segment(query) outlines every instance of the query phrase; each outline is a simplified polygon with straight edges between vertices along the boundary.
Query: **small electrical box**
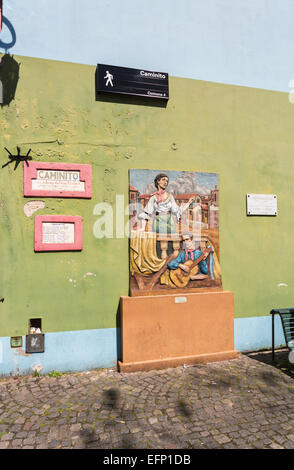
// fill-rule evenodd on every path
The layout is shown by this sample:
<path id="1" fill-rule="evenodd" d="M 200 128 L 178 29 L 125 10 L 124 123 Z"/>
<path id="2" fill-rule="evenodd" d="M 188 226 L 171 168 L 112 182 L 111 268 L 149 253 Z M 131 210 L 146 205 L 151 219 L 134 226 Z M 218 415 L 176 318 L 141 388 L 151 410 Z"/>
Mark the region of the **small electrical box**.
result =
<path id="1" fill-rule="evenodd" d="M 22 347 L 23 342 L 22 341 L 22 336 L 16 336 L 14 337 L 10 337 L 10 347 L 13 348 L 17 348 Z"/>

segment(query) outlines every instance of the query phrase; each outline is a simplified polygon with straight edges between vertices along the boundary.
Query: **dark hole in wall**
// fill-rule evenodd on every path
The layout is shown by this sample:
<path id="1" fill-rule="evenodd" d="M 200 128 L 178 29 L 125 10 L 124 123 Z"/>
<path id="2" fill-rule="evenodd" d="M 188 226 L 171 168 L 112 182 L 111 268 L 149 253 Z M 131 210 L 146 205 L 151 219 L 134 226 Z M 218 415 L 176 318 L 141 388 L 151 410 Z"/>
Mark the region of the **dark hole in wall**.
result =
<path id="1" fill-rule="evenodd" d="M 29 335 L 31 332 L 31 328 L 40 329 L 42 332 L 42 319 L 40 318 L 32 318 L 30 319 L 29 320 Z"/>
<path id="2" fill-rule="evenodd" d="M 0 67 L 0 101 L 1 107 L 8 106 L 15 99 L 15 95 L 19 78 L 19 72 L 20 64 L 16 61 L 12 55 L 8 54 L 4 54 L 1 58 Z"/>

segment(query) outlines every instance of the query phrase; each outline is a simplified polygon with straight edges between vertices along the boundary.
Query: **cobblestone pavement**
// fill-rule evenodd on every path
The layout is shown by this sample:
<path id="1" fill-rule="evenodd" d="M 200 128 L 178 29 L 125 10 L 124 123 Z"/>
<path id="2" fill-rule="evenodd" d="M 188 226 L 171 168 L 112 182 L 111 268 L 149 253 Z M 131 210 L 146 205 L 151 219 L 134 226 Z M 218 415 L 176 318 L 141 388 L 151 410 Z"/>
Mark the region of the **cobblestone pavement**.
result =
<path id="1" fill-rule="evenodd" d="M 111 368 L 80 373 L 63 374 L 59 377 L 43 376 L 39 377 L 25 376 L 0 380 L 0 449 L 19 448 L 40 448 L 153 449 L 210 449 L 235 448 L 294 449 L 294 378 L 289 371 L 274 367 L 270 362 L 271 354 L 241 355 L 235 360 L 155 371 L 121 374 Z"/>

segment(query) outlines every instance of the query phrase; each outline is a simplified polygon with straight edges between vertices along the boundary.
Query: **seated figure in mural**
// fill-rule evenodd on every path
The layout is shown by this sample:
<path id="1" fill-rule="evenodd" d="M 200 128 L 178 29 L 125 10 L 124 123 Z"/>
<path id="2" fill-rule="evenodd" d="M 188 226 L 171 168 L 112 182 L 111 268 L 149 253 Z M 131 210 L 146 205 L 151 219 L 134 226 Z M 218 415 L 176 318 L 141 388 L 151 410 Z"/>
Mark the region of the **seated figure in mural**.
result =
<path id="1" fill-rule="evenodd" d="M 207 279 L 211 273 L 213 277 L 213 270 L 211 262 L 207 262 L 207 257 L 212 257 L 212 248 L 208 246 L 204 252 L 197 248 L 195 242 L 191 233 L 185 233 L 182 235 L 183 243 L 183 249 L 178 256 L 168 263 L 166 272 L 161 277 L 161 283 L 166 284 L 172 287 L 186 287 L 190 280 L 200 280 Z"/>
<path id="2" fill-rule="evenodd" d="M 166 190 L 169 180 L 168 176 L 162 172 L 155 177 L 154 182 L 157 191 L 152 194 L 143 212 L 138 215 L 138 218 L 142 220 L 141 230 L 145 230 L 146 222 L 150 220 L 153 214 L 155 215 L 153 222 L 153 232 L 164 235 L 165 234 L 177 233 L 177 227 L 173 218 L 174 214 L 178 223 L 183 213 L 190 205 L 194 201 L 195 197 L 191 197 L 187 203 L 182 206 L 178 206 L 172 194 L 168 193 Z"/>

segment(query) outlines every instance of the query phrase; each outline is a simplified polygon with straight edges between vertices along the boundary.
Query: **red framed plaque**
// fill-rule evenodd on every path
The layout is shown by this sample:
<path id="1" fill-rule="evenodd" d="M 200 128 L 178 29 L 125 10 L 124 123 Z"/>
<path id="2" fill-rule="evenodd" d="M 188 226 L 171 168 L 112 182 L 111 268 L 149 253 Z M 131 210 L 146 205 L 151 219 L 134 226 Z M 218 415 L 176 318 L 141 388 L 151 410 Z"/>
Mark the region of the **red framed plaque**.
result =
<path id="1" fill-rule="evenodd" d="M 89 198 L 92 198 L 92 169 L 91 165 L 85 164 L 80 164 L 45 162 L 28 161 L 28 165 L 24 161 L 24 196 L 51 197 Z"/>
<path id="2" fill-rule="evenodd" d="M 35 251 L 61 251 L 82 250 L 83 245 L 82 238 L 82 217 L 78 216 L 58 215 L 40 215 L 35 217 L 35 228 L 34 247 Z"/>

